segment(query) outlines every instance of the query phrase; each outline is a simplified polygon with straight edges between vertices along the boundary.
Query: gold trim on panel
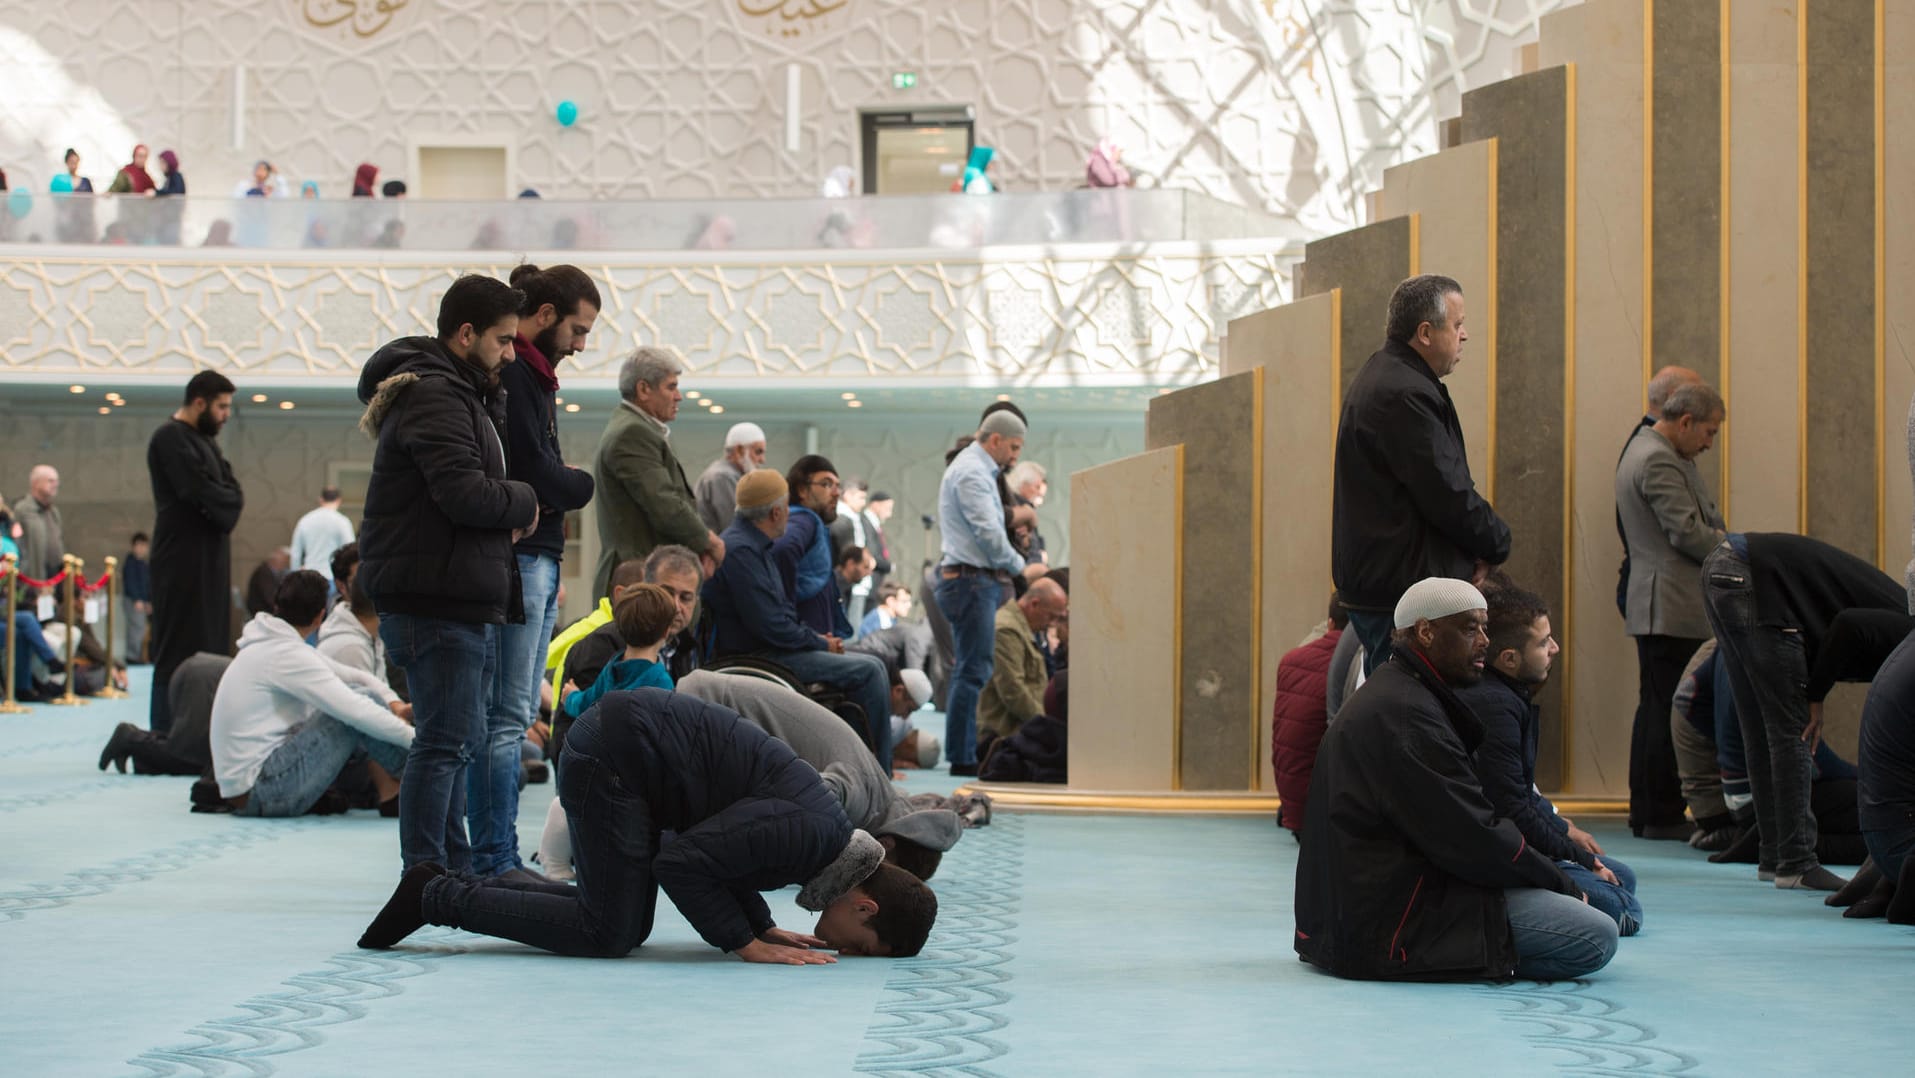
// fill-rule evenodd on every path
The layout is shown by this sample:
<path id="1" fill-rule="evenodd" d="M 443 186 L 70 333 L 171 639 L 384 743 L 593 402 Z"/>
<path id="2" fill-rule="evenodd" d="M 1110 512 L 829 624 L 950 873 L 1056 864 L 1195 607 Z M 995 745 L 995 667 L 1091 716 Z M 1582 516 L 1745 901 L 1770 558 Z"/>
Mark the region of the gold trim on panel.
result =
<path id="1" fill-rule="evenodd" d="M 1562 540 L 1564 583 L 1564 625 L 1574 625 L 1575 594 L 1574 579 L 1575 544 L 1574 540 L 1576 404 L 1577 185 L 1577 146 L 1578 128 L 1577 67 L 1573 61 L 1565 65 L 1565 201 L 1564 274 L 1565 278 L 1564 315 L 1564 478 Z M 1563 674 L 1564 688 L 1561 698 L 1560 787 L 1573 790 L 1574 683 L 1578 668 L 1573 661 L 1565 664 Z"/>
<path id="2" fill-rule="evenodd" d="M 1485 294 L 1485 318 L 1486 326 L 1485 365 L 1488 390 L 1486 404 L 1486 500 L 1494 505 L 1497 476 L 1498 299 L 1499 289 L 1498 262 L 1499 138 L 1493 137 L 1487 140 L 1487 265 Z"/>
<path id="3" fill-rule="evenodd" d="M 1409 250 L 1408 254 L 1409 262 L 1409 276 L 1415 276 L 1422 272 L 1420 264 L 1420 212 L 1413 212 L 1408 215 L 1409 233 Z"/>
<path id="4" fill-rule="evenodd" d="M 1873 369 L 1876 406 L 1874 418 L 1875 468 L 1876 564 L 1887 572 L 1886 484 L 1887 480 L 1886 439 L 1886 337 L 1885 134 L 1885 0 L 1874 0 L 1873 102 L 1874 108 L 1874 252 Z"/>
<path id="5" fill-rule="evenodd" d="M 1798 504 L 1798 532 L 1807 535 L 1809 530 L 1808 496 L 1809 492 L 1808 463 L 1808 286 L 1809 264 L 1808 237 L 1808 0 L 1797 0 L 1797 82 L 1798 170 L 1797 274 L 1798 416 L 1798 471 L 1797 482 Z"/>
<path id="6" fill-rule="evenodd" d="M 1734 414 L 1730 399 L 1732 292 L 1731 284 L 1732 246 L 1731 208 L 1731 102 L 1733 90 L 1731 24 L 1732 0 L 1719 0 L 1720 122 L 1719 147 L 1720 190 L 1719 223 L 1719 353 L 1718 366 L 1719 390 L 1730 416 Z M 1717 454 L 1721 480 L 1717 499 L 1723 520 L 1732 520 L 1730 492 L 1732 423 L 1725 421 L 1718 436 Z"/>
<path id="7" fill-rule="evenodd" d="M 1252 645 L 1250 650 L 1253 688 L 1250 694 L 1250 778 L 1248 789 L 1262 790 L 1262 731 L 1264 563 L 1264 527 L 1265 379 L 1267 367 L 1253 368 L 1253 446 L 1251 455 L 1253 482 L 1251 513 L 1252 525 L 1251 625 Z"/>
<path id="8" fill-rule="evenodd" d="M 1654 17 L 1655 0 L 1642 0 L 1642 64 L 1643 74 L 1642 95 L 1642 203 L 1641 210 L 1642 232 L 1642 311 L 1641 316 L 1642 412 L 1647 415 L 1647 389 L 1654 370 L 1653 345 L 1653 292 L 1654 80 Z"/>
<path id="9" fill-rule="evenodd" d="M 1173 482 L 1173 564 L 1180 568 L 1174 577 L 1173 609 L 1176 613 L 1172 627 L 1172 654 L 1175 691 L 1172 702 L 1172 722 L 1173 726 L 1171 782 L 1173 790 L 1181 790 L 1183 782 L 1181 771 L 1183 724 L 1182 696 L 1183 690 L 1183 659 L 1184 575 L 1187 571 L 1184 555 L 1184 463 L 1185 447 L 1180 444 L 1171 448 L 1175 450 L 1172 470 Z"/>
<path id="10" fill-rule="evenodd" d="M 955 791 L 956 796 L 980 793 L 988 794 L 995 807 L 1030 811 L 1273 815 L 1281 805 L 1276 794 L 1253 794 L 1156 792 L 1082 791 L 1041 784 L 979 782 L 966 784 Z"/>

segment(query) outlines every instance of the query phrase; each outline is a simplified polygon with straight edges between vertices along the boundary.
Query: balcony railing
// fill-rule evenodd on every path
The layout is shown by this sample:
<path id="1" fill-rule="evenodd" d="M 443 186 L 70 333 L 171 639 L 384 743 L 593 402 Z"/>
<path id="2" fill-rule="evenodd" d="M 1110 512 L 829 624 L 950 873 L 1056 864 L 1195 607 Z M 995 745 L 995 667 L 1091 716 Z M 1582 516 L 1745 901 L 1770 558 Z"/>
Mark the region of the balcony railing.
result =
<path id="1" fill-rule="evenodd" d="M 14 191 L 0 214 L 0 243 L 282 250 L 547 251 L 617 251 L 622 252 L 973 249 L 984 247 L 1305 238 L 1292 221 L 1183 190 L 1110 189 L 972 196 L 952 194 L 825 199 L 614 202 L 525 199 L 498 202 L 366 199 L 339 200 L 28 194 Z"/>

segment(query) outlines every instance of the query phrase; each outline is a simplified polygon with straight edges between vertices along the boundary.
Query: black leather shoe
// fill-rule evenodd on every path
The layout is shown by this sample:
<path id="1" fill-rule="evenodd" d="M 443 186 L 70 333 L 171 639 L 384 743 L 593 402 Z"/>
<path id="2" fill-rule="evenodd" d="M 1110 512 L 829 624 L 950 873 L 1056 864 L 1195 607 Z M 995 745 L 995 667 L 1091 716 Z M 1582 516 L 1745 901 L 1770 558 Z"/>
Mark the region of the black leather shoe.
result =
<path id="1" fill-rule="evenodd" d="M 123 722 L 117 725 L 99 757 L 98 768 L 104 772 L 111 763 L 121 774 L 126 773 L 128 760 L 132 753 L 132 747 L 139 739 L 144 732 L 132 724 Z"/>

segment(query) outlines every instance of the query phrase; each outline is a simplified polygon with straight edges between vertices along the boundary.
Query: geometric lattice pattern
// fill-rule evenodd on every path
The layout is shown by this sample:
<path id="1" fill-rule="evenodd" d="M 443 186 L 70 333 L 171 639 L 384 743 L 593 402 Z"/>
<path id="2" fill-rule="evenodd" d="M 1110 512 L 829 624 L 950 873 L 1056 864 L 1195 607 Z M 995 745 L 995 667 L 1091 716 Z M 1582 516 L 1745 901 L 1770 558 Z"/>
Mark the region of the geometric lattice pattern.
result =
<path id="1" fill-rule="evenodd" d="M 729 380 L 850 378 L 864 384 L 913 379 L 1039 385 L 1186 383 L 1216 370 L 1218 334 L 1229 318 L 1287 300 L 1289 262 L 1279 240 L 1064 249 L 1027 261 L 871 262 L 850 258 L 714 264 L 694 256 L 584 262 L 606 301 L 591 348 L 567 382 L 610 385 L 625 349 L 661 342 L 681 350 L 696 377 L 717 385 Z M 204 366 L 279 379 L 351 379 L 374 348 L 396 337 L 430 332 L 439 296 L 456 272 L 506 273 L 507 264 L 448 267 L 441 261 L 383 261 L 343 254 L 324 262 L 299 253 L 181 252 L 145 256 L 15 260 L 0 267 L 0 372 L 77 375 L 87 371 L 170 376 Z"/>
<path id="2" fill-rule="evenodd" d="M 1012 190 L 1079 187 L 1089 149 L 1106 134 L 1128 147 L 1130 164 L 1156 182 L 1283 214 L 1322 234 L 1361 224 L 1362 194 L 1379 187 L 1383 168 L 1437 149 L 1437 118 L 1456 113 L 1460 92 L 1514 73 L 1514 48 L 1560 0 L 616 0 L 586 5 L 566 0 L 381 0 L 72 0 L 64 4 L 12 4 L 0 22 L 10 70 L 0 76 L 0 153 L 16 183 L 43 192 L 65 146 L 76 144 L 101 188 L 136 140 L 179 149 L 194 192 L 225 194 L 261 155 L 337 198 L 361 160 L 403 176 L 411 141 L 480 136 L 506 139 L 516 148 L 517 184 L 560 198 L 786 197 L 813 194 L 831 166 L 859 161 L 857 110 L 872 105 L 973 104 L 979 141 L 997 146 L 1000 178 Z M 787 68 L 799 69 L 799 148 L 786 148 Z M 246 64 L 244 144 L 232 146 L 234 64 Z M 559 127 L 554 106 L 569 98 L 582 109 L 577 126 Z M 917 74 L 915 89 L 892 90 L 893 72 Z"/>

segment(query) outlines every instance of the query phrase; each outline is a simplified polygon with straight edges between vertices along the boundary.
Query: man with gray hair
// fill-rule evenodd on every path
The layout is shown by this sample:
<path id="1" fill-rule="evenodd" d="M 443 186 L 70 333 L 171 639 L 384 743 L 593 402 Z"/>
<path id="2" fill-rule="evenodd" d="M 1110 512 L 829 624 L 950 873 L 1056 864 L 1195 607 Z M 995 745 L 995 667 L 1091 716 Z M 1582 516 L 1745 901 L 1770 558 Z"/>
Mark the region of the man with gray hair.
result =
<path id="1" fill-rule="evenodd" d="M 1685 665 L 1711 633 L 1701 581 L 1701 563 L 1725 537 L 1725 521 L 1693 461 L 1710 448 L 1727 412 L 1721 397 L 1712 387 L 1699 382 L 1678 385 L 1662 403 L 1660 419 L 1632 439 L 1615 472 L 1615 499 L 1627 547 L 1630 568 L 1625 597 L 1626 631 L 1636 640 L 1640 677 L 1630 756 L 1630 824 L 1636 836 L 1681 840 L 1690 837 L 1668 718 Z"/>
<path id="2" fill-rule="evenodd" d="M 673 352 L 659 347 L 639 347 L 622 363 L 618 377 L 620 403 L 608 423 L 597 452 L 596 463 L 600 557 L 594 581 L 594 596 L 608 596 L 613 569 L 623 561 L 644 557 L 661 545 L 677 543 L 698 553 L 707 578 L 724 557 L 725 547 L 718 534 L 702 521 L 685 473 L 670 445 L 670 422 L 676 418 L 680 401 L 679 380 L 684 367 Z"/>
<path id="3" fill-rule="evenodd" d="M 1034 511 L 1042 506 L 1048 493 L 1047 472 L 1044 466 L 1034 461 L 1025 460 L 1019 462 L 1007 476 L 1007 483 L 1018 505 L 1029 507 Z M 1047 564 L 1048 558 L 1045 542 L 1037 524 L 1033 522 L 1030 527 L 1029 562 Z"/>
<path id="4" fill-rule="evenodd" d="M 1670 365 L 1658 370 L 1647 384 L 1645 394 L 1646 414 L 1632 430 L 1619 457 L 1618 466 L 1639 434 L 1652 427 L 1662 418 L 1663 408 L 1672 393 L 1681 386 L 1702 382 L 1701 376 L 1692 369 Z M 1616 600 L 1619 613 L 1627 617 L 1626 599 L 1631 566 L 1620 508 L 1616 515 L 1617 534 L 1625 549 L 1620 565 Z"/>
<path id="5" fill-rule="evenodd" d="M 721 532 L 730 525 L 735 512 L 735 489 L 740 478 L 751 471 L 764 466 L 766 455 L 766 437 L 762 429 L 754 423 L 745 422 L 734 425 L 727 433 L 723 455 L 708 466 L 694 485 L 697 512 L 708 529 L 714 532 Z"/>
<path id="6" fill-rule="evenodd" d="M 1366 673 L 1373 673 L 1389 656 L 1394 605 L 1412 583 L 1430 577 L 1465 579 L 1480 583 L 1490 567 L 1508 559 L 1512 539 L 1508 526 L 1474 488 L 1457 413 L 1442 380 L 1460 364 L 1466 333 L 1462 287 L 1450 277 L 1423 274 L 1401 281 L 1390 299 L 1384 346 L 1368 359 L 1344 395 L 1335 448 L 1332 551 L 1334 584 L 1366 653 Z"/>
<path id="7" fill-rule="evenodd" d="M 30 469 L 29 494 L 14 502 L 15 518 L 20 525 L 18 572 L 27 577 L 49 579 L 61 571 L 65 554 L 61 513 L 55 504 L 60 482 L 59 472 L 50 465 L 40 464 Z"/>
<path id="8" fill-rule="evenodd" d="M 996 411 L 983 418 L 974 443 L 954 456 L 941 482 L 938 511 L 943 553 L 936 571 L 935 601 L 952 628 L 955 657 L 947 704 L 946 744 L 952 776 L 976 776 L 976 716 L 979 699 L 992 674 L 996 611 L 1013 574 L 1022 573 L 1027 561 L 1011 546 L 997 484 L 999 471 L 1016 464 L 1027 430 L 1024 420 L 1011 411 Z"/>

